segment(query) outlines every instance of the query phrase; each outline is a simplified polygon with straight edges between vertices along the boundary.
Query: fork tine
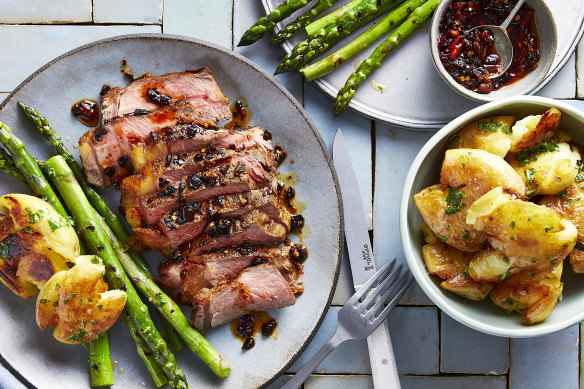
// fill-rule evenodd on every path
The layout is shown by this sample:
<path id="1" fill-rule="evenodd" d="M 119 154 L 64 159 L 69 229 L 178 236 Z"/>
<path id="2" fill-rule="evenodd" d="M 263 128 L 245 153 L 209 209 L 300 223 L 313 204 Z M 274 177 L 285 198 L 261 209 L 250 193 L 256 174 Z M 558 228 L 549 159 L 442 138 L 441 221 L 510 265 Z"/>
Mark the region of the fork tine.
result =
<path id="1" fill-rule="evenodd" d="M 396 281 L 399 277 L 402 271 L 402 264 L 401 264 L 393 270 L 389 275 L 387 275 L 380 285 L 371 290 L 371 291 L 365 300 L 361 303 L 362 311 L 367 310 L 372 301 L 378 297 L 382 293 L 386 290 L 388 286 Z"/>
<path id="2" fill-rule="evenodd" d="M 381 276 L 391 271 L 395 265 L 396 260 L 392 260 L 378 270 L 347 302 L 346 305 L 356 307 L 359 305 L 359 301 L 369 290 L 373 284 L 379 280 Z"/>
<path id="3" fill-rule="evenodd" d="M 412 278 L 409 272 L 406 272 L 389 288 L 364 317 L 368 322 L 374 314 L 378 312 L 384 305 L 387 300 L 391 298 L 387 305 L 383 310 L 371 323 L 373 323 L 379 320 L 384 320 L 385 318 L 397 303 L 406 290 L 409 283 Z"/>

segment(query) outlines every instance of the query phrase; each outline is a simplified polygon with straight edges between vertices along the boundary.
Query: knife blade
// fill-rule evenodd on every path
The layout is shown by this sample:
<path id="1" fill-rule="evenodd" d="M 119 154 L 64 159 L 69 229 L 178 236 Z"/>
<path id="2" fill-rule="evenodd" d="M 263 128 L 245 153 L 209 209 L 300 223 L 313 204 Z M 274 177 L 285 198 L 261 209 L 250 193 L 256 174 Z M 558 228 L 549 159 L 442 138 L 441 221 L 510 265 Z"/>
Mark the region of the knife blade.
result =
<path id="1" fill-rule="evenodd" d="M 346 241 L 354 287 L 358 289 L 376 272 L 376 268 L 357 180 L 346 144 L 340 128 L 335 135 L 333 146 L 333 161 L 337 174 L 343 202 L 344 226 Z M 367 338 L 372 374 L 375 388 L 400 388 L 399 377 L 392 348 L 391 340 L 385 322 Z"/>

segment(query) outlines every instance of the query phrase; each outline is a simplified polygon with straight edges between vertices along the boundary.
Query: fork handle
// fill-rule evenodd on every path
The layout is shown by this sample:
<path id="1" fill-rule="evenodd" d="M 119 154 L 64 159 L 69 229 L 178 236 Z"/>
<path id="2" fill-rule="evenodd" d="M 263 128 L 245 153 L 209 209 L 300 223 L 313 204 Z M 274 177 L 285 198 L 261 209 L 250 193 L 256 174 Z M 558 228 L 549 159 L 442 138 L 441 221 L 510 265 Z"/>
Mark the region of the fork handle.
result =
<path id="1" fill-rule="evenodd" d="M 302 384 L 326 357 L 339 345 L 346 339 L 340 336 L 338 330 L 321 349 L 280 389 L 298 389 Z"/>

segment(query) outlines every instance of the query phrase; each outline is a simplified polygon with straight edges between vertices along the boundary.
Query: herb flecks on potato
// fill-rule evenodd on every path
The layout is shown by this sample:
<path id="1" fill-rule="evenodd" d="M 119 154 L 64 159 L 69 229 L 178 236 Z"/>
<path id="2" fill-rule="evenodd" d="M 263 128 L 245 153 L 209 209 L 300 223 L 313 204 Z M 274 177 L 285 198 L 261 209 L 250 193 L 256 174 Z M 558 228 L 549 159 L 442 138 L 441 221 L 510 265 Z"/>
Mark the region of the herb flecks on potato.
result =
<path id="1" fill-rule="evenodd" d="M 561 112 L 555 108 L 551 108 L 542 115 L 537 115 L 529 116 L 516 122 L 512 128 L 511 137 L 511 152 L 518 152 L 532 147 L 536 144 L 546 140 L 552 138 L 561 125 Z"/>
<path id="2" fill-rule="evenodd" d="M 38 198 L 23 194 L 8 194 L 0 198 L 0 227 L 0 280 L 15 293 L 24 298 L 28 298 L 38 293 L 40 289 L 54 273 L 68 268 L 67 264 L 79 255 L 79 241 L 75 231 L 68 221 L 64 218 L 48 203 Z"/>
<path id="3" fill-rule="evenodd" d="M 494 189 L 477 200 L 469 209 L 466 222 L 472 225 L 476 230 L 484 232 L 488 235 L 489 242 L 493 248 L 500 251 L 510 260 L 513 267 L 523 269 L 533 267 L 533 258 L 539 266 L 543 262 L 552 266 L 562 261 L 576 245 L 577 231 L 575 225 L 549 208 L 526 201 L 521 200 L 501 187 Z"/>
<path id="4" fill-rule="evenodd" d="M 511 129 L 516 120 L 514 116 L 499 116 L 495 117 L 491 117 L 478 120 L 464 127 L 450 138 L 449 148 L 460 148 L 481 149 L 501 157 L 505 157 L 511 147 Z"/>
<path id="5" fill-rule="evenodd" d="M 53 334 L 56 339 L 64 343 L 75 344 L 89 342 L 108 330 L 115 322 L 123 310 L 126 300 L 126 292 L 121 290 L 108 290 L 108 286 L 103 279 L 105 268 L 100 258 L 92 255 L 78 257 L 74 260 L 75 264 L 71 269 L 54 274 L 44 286 L 38 296 L 36 306 L 36 313 L 37 323 L 40 329 L 56 326 Z"/>

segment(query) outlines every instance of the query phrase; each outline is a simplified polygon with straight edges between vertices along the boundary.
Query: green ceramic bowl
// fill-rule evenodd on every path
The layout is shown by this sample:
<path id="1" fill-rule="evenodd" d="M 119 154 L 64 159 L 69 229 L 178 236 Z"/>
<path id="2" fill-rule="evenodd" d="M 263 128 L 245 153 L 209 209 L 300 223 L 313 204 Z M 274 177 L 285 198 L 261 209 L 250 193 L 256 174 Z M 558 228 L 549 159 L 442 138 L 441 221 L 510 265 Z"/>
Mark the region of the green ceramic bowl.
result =
<path id="1" fill-rule="evenodd" d="M 423 242 L 420 230 L 423 220 L 413 200 L 413 196 L 424 188 L 439 182 L 439 174 L 449 137 L 465 125 L 480 118 L 499 115 L 512 115 L 520 118 L 534 114 L 541 114 L 551 107 L 555 107 L 562 112 L 562 128 L 571 134 L 575 142 L 584 145 L 584 113 L 560 101 L 541 97 L 517 96 L 489 103 L 465 113 L 448 124 L 435 134 L 420 151 L 412 164 L 406 179 L 400 205 L 400 229 L 403 248 L 407 262 L 418 284 L 435 304 L 452 318 L 474 329 L 493 335 L 516 338 L 542 336 L 568 327 L 584 320 L 584 274 L 574 274 L 567 260 L 565 264 L 562 279 L 564 284 L 563 298 L 550 317 L 540 323 L 529 326 L 522 323 L 521 315 L 516 313 L 507 313 L 493 304 L 489 298 L 479 302 L 465 301 L 459 296 L 440 288 L 438 279 L 428 274 L 422 256 L 422 248 Z"/>

